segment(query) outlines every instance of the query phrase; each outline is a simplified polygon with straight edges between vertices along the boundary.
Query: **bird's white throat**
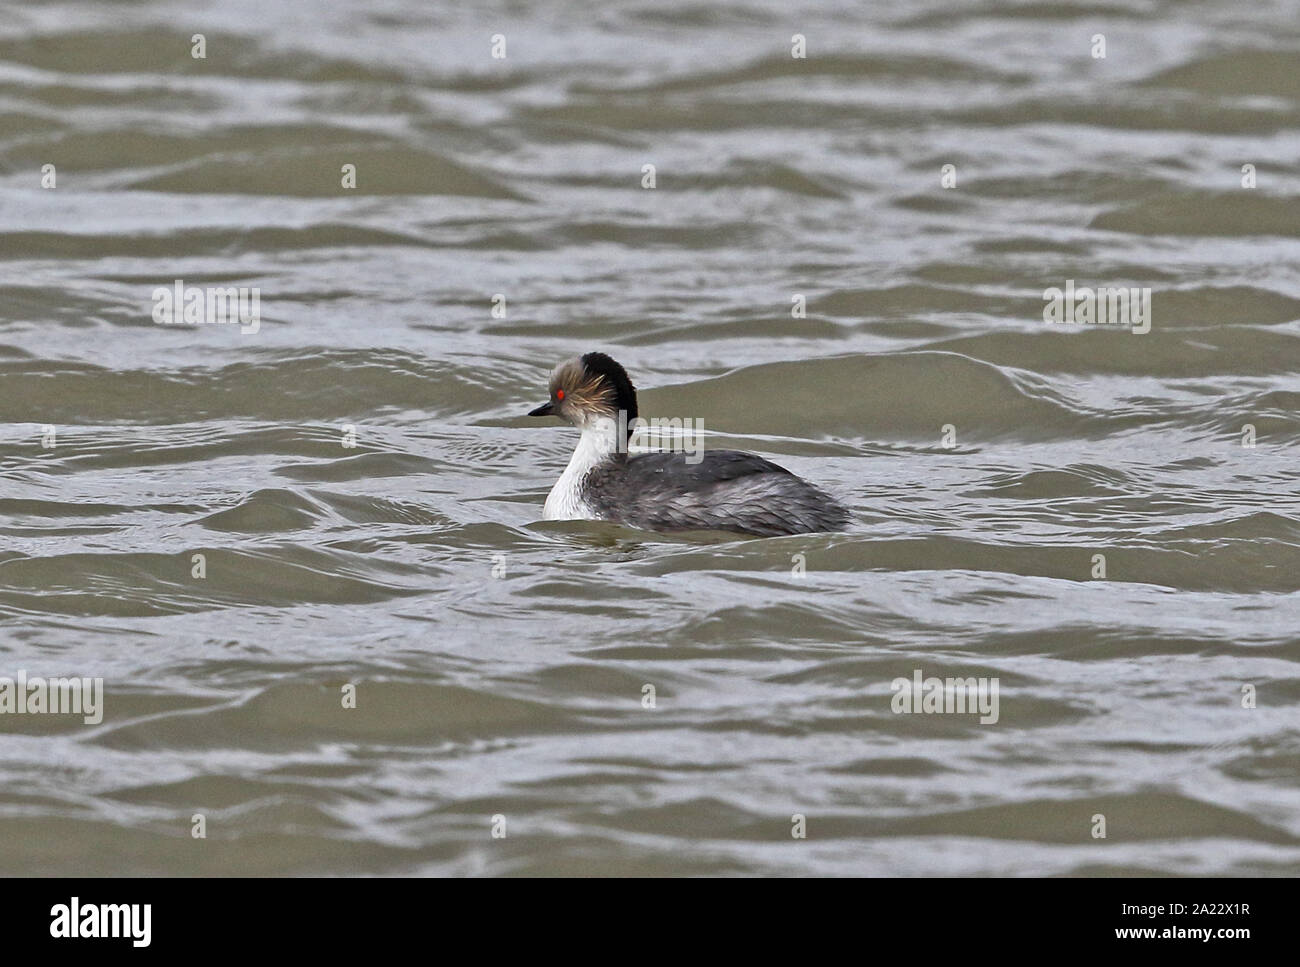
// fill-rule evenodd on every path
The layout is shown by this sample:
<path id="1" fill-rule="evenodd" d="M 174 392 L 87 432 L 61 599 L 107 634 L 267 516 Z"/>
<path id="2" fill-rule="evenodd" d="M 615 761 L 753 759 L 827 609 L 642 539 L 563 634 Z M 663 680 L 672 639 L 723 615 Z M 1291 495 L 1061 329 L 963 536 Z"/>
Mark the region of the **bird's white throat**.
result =
<path id="1" fill-rule="evenodd" d="M 581 497 L 581 482 L 593 468 L 609 459 L 620 449 L 620 422 L 607 416 L 593 417 L 582 429 L 580 439 L 566 468 L 550 492 L 544 506 L 543 519 L 554 520 L 597 519 L 595 513 Z"/>

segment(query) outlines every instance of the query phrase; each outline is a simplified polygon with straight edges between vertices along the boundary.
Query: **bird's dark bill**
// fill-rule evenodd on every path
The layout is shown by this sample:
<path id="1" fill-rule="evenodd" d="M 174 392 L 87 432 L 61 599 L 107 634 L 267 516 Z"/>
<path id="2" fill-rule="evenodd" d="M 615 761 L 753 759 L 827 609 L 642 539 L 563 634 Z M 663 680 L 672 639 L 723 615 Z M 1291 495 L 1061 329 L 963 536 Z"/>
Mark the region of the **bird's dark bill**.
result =
<path id="1" fill-rule="evenodd" d="M 548 401 L 548 402 L 537 408 L 529 412 L 527 415 L 531 417 L 549 416 L 554 412 L 552 403 Z"/>

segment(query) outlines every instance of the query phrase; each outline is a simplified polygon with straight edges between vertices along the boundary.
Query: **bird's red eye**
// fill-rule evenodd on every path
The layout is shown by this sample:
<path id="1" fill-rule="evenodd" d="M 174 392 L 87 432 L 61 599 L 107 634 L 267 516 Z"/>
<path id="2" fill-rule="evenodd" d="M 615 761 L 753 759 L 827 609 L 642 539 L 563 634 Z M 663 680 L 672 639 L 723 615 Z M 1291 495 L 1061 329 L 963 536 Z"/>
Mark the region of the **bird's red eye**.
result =
<path id="1" fill-rule="evenodd" d="M 557 400 L 561 400 L 561 401 L 565 398 L 565 394 L 563 390 L 559 388 L 556 393 Z"/>

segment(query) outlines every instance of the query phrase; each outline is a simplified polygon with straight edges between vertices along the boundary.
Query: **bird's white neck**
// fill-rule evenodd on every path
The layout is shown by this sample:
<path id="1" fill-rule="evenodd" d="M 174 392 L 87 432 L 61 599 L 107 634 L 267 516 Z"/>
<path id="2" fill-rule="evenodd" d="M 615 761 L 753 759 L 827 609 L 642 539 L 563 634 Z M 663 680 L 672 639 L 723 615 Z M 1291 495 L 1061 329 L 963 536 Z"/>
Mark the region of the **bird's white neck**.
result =
<path id="1" fill-rule="evenodd" d="M 596 417 L 583 427 L 579 441 L 566 468 L 548 495 L 542 519 L 552 520 L 594 519 L 594 513 L 583 501 L 580 489 L 582 481 L 593 468 L 613 457 L 620 450 L 618 421 L 607 417 Z"/>

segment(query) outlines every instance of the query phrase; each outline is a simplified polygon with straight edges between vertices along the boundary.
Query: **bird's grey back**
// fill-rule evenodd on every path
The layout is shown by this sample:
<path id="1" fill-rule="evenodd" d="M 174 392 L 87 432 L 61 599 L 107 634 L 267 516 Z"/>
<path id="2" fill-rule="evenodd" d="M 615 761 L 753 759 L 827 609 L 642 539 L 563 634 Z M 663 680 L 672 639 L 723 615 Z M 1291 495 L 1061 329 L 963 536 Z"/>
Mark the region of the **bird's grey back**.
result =
<path id="1" fill-rule="evenodd" d="M 584 499 L 603 517 L 645 529 L 662 531 L 716 529 L 766 536 L 836 530 L 847 524 L 848 514 L 833 498 L 781 467 L 755 454 L 726 450 L 712 450 L 692 464 L 684 453 L 666 452 L 619 457 L 592 470 L 583 483 Z"/>

